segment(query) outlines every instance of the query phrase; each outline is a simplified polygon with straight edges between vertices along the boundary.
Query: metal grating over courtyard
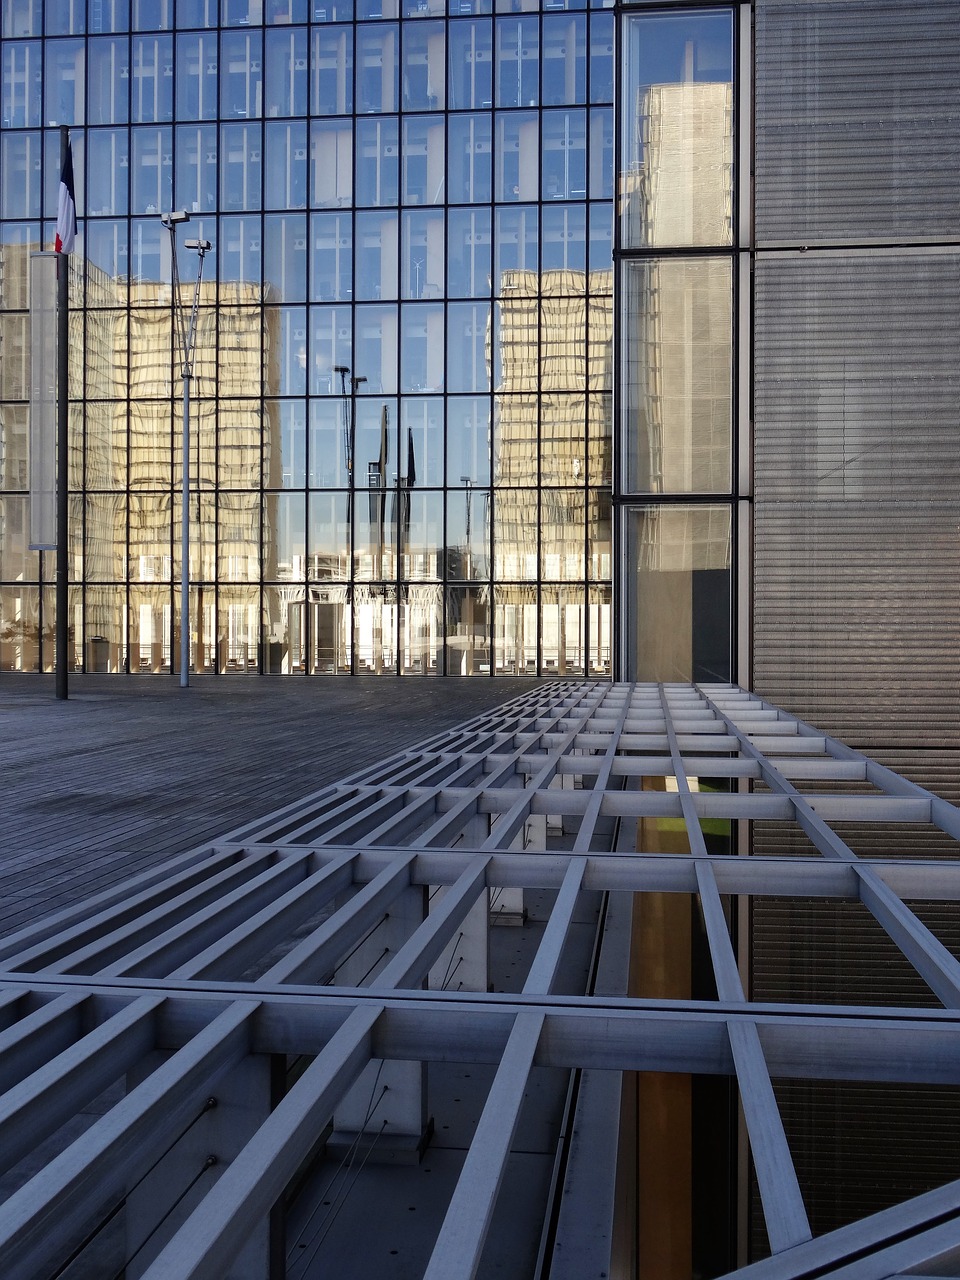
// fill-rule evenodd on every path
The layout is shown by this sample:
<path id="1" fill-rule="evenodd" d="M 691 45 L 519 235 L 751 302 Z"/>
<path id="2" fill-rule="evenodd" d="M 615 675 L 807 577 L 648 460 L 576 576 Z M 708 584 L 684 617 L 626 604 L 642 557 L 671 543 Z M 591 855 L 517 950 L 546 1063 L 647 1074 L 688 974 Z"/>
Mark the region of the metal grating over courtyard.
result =
<path id="1" fill-rule="evenodd" d="M 357 1277 L 595 1277 L 651 1273 L 642 1223 L 652 1201 L 681 1222 L 692 1215 L 676 1188 L 664 1194 L 635 1080 L 717 1080 L 734 1099 L 731 1183 L 741 1203 L 737 1274 L 747 1280 L 960 1274 L 960 1181 L 934 1187 L 830 1233 L 815 1236 L 779 1106 L 778 1082 L 838 1080 L 925 1087 L 960 1085 L 960 962 L 922 918 L 925 904 L 960 901 L 960 863 L 941 851 L 960 838 L 960 811 L 738 687 L 555 682 L 7 937 L 0 944 L 0 1259 L 7 1280 Z M 772 897 L 844 901 L 871 915 L 913 977 L 916 1000 L 872 998 L 871 1004 L 751 1003 L 746 941 L 751 902 Z M 757 824 L 801 830 L 807 855 L 747 857 Z M 898 830 L 934 832 L 940 856 L 898 856 Z M 883 832 L 883 854 L 854 852 L 862 831 Z M 691 966 L 686 928 L 703 937 L 702 958 Z M 752 1231 L 765 1242 L 748 1263 L 745 1242 Z"/>

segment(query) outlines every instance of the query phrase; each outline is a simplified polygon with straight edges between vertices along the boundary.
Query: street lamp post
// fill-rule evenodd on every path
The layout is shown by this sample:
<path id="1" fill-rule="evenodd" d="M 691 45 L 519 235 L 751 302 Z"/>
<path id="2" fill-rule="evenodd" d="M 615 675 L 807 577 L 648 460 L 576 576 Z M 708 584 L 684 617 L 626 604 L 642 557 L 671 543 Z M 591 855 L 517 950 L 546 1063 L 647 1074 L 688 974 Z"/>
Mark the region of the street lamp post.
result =
<path id="1" fill-rule="evenodd" d="M 190 428 L 190 385 L 193 374 L 193 362 L 204 257 L 213 245 L 208 239 L 187 239 L 184 247 L 198 252 L 198 266 L 193 299 L 188 322 L 182 304 L 176 245 L 176 225 L 190 221 L 188 212 L 182 210 L 162 215 L 161 222 L 169 231 L 171 252 L 172 303 L 181 352 L 182 404 L 182 499 L 181 522 L 181 605 L 180 688 L 189 686 L 190 643 L 189 574 Z M 198 621 L 198 631 L 202 634 L 202 617 Z"/>

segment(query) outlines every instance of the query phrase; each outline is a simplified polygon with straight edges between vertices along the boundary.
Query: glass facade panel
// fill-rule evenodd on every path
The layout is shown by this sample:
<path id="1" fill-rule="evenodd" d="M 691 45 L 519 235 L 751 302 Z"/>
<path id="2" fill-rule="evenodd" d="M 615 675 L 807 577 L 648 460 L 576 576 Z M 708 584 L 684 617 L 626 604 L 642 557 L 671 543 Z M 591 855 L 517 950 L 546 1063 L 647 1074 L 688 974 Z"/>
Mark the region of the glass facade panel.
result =
<path id="1" fill-rule="evenodd" d="M 723 245 L 732 243 L 733 171 L 733 20 L 730 11 L 630 15 L 624 24 L 624 80 L 620 95 L 624 106 L 620 187 L 621 236 L 625 247 L 665 245 Z"/>
<path id="2" fill-rule="evenodd" d="M 626 450 L 626 487 L 634 492 L 729 492 L 731 477 L 732 407 L 732 262 L 726 258 L 650 258 L 626 264 L 623 295 L 624 375 L 623 433 Z"/>
<path id="3" fill-rule="evenodd" d="M 170 671 L 178 662 L 181 383 L 173 338 L 170 241 L 158 215 L 182 207 L 192 220 L 179 234 L 182 298 L 189 298 L 195 261 L 183 238 L 212 239 L 204 277 L 192 396 L 194 467 L 191 506 L 191 661 L 197 671 L 462 673 L 585 669 L 594 636 L 592 594 L 610 588 L 610 397 L 612 372 L 613 16 L 587 7 L 465 0 L 450 11 L 438 0 L 337 0 L 63 0 L 9 0 L 0 17 L 0 341 L 0 484 L 5 498 L 22 499 L 29 335 L 26 298 L 28 252 L 52 237 L 60 171 L 55 124 L 72 124 L 82 242 L 72 273 L 71 427 L 77 591 L 71 606 L 76 662 L 94 670 Z M 24 574 L 45 635 L 51 615 L 37 562 L 16 543 L 13 513 L 0 531 L 0 582 Z M 21 641 L 11 663 L 51 666 L 38 621 L 31 654 Z"/>
<path id="4" fill-rule="evenodd" d="M 634 648 L 631 657 L 637 680 L 678 681 L 725 681 L 730 679 L 731 648 L 731 511 L 728 505 L 712 504 L 695 506 L 653 505 L 630 510 L 626 531 L 629 569 L 632 578 L 627 621 Z"/>

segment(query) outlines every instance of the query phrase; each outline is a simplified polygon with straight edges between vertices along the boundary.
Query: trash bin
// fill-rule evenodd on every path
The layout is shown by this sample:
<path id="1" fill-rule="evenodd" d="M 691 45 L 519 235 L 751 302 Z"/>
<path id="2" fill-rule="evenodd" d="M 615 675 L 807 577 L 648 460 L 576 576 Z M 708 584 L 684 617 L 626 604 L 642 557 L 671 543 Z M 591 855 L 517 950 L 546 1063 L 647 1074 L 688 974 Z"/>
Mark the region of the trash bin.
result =
<path id="1" fill-rule="evenodd" d="M 95 673 L 99 672 L 104 673 L 109 672 L 109 641 L 103 636 L 93 636 L 88 642 L 87 671 Z"/>

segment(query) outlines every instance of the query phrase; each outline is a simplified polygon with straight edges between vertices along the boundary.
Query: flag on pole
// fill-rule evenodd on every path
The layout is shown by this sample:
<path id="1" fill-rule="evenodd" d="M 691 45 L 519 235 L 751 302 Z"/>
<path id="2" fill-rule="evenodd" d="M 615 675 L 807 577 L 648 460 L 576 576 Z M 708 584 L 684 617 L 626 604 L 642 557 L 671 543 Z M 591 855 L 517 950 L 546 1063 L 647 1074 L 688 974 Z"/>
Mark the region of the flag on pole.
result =
<path id="1" fill-rule="evenodd" d="M 77 224 L 72 152 L 72 147 L 68 141 L 59 188 L 57 225 L 55 247 L 57 253 L 69 254 L 73 250 L 76 236 Z"/>

